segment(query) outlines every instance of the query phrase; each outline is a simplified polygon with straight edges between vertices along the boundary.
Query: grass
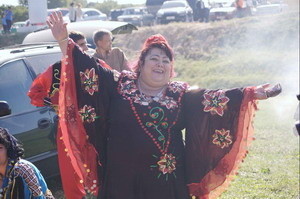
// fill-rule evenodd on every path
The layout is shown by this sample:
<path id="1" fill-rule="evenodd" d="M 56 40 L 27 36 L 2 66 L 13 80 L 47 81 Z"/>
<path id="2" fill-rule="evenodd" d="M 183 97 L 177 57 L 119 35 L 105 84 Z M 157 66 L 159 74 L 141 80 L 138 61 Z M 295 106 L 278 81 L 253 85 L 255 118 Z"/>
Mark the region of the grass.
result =
<path id="1" fill-rule="evenodd" d="M 273 84 L 280 82 L 284 90 L 280 96 L 259 103 L 259 108 L 254 119 L 255 135 L 256 139 L 249 149 L 249 153 L 241 167 L 238 174 L 226 192 L 221 195 L 220 199 L 288 199 L 299 198 L 299 136 L 294 134 L 293 129 L 295 120 L 294 116 L 298 102 L 295 95 L 299 93 L 299 11 L 280 15 L 267 16 L 258 18 L 254 17 L 206 24 L 194 23 L 186 24 L 178 23 L 141 29 L 133 34 L 117 37 L 115 44 L 123 49 L 131 60 L 135 59 L 138 51 L 141 47 L 144 40 L 150 35 L 157 33 L 163 34 L 174 48 L 176 60 L 175 65 L 177 76 L 175 80 L 185 81 L 190 84 L 205 88 L 229 88 L 263 84 L 269 82 Z M 56 198 L 63 198 L 61 189 L 57 184 L 54 180 Z"/>

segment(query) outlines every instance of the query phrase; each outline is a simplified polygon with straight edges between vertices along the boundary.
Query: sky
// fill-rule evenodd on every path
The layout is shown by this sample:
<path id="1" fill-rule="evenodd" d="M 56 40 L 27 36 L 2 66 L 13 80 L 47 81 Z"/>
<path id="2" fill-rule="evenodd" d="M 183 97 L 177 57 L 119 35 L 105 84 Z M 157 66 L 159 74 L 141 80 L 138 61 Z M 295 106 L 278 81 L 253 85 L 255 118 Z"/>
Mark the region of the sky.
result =
<path id="1" fill-rule="evenodd" d="M 119 3 L 117 4 L 145 4 L 146 0 L 115 0 Z M 0 0 L 0 5 L 11 5 L 15 6 L 18 5 L 18 0 Z M 105 0 L 86 0 L 89 2 L 96 2 L 101 3 Z"/>

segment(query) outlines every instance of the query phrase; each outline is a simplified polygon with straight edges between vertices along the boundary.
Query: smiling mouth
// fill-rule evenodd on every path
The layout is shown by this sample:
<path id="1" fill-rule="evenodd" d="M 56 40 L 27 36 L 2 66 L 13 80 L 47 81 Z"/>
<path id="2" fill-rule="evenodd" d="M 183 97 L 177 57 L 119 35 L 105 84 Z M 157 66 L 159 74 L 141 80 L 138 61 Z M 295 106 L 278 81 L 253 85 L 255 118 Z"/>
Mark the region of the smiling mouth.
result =
<path id="1" fill-rule="evenodd" d="M 160 69 L 156 69 L 152 71 L 156 73 L 163 74 L 164 72 L 164 71 Z"/>

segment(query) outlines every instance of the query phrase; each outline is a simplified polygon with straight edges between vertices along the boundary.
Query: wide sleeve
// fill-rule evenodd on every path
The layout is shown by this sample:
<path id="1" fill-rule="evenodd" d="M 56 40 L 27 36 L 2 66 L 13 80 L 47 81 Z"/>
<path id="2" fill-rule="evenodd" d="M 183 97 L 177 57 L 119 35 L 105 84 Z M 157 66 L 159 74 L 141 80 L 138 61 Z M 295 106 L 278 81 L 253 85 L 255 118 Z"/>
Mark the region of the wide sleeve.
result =
<path id="1" fill-rule="evenodd" d="M 254 88 L 250 88 L 225 90 L 200 90 L 188 91 L 184 97 L 184 111 L 186 130 L 186 167 L 187 181 L 190 195 L 200 198 L 217 198 L 228 186 L 230 181 L 237 171 L 239 165 L 247 153 L 247 148 L 253 138 L 253 132 L 252 121 L 256 107 L 256 103 L 253 98 L 254 94 Z"/>
<path id="2" fill-rule="evenodd" d="M 53 67 L 55 67 L 55 65 L 59 65 L 60 68 L 60 62 L 50 66 L 46 71 L 42 73 L 34 80 L 28 93 L 26 94 L 30 97 L 31 103 L 31 104 L 41 107 L 47 105 L 49 104 L 45 104 L 45 99 L 50 98 L 50 91 L 52 86 L 53 76 Z M 56 104 L 58 104 L 58 99 L 56 95 L 56 98 L 53 98 L 52 101 L 53 102 Z"/>
<path id="3" fill-rule="evenodd" d="M 112 88 L 114 87 L 114 80 L 115 76 L 113 72 L 102 67 L 94 59 L 83 52 L 76 45 L 71 39 L 68 41 L 67 54 L 62 61 L 61 78 L 59 97 L 59 122 L 62 136 L 59 138 L 64 148 L 64 152 L 69 159 L 70 165 L 74 171 L 75 179 L 69 182 L 76 184 L 72 187 L 78 187 L 82 195 L 77 198 L 84 196 L 86 192 L 97 195 L 101 183 L 103 167 L 105 159 L 106 131 L 107 115 Z M 64 177 L 62 171 L 62 177 Z"/>

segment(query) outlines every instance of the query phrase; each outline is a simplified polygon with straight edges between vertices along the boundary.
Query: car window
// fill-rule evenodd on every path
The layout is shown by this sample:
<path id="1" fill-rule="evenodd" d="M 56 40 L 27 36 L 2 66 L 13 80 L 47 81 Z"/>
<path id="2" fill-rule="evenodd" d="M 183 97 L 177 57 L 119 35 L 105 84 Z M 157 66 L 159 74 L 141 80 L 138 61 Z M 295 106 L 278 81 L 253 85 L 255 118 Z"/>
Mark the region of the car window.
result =
<path id="1" fill-rule="evenodd" d="M 187 5 L 183 2 L 167 2 L 163 4 L 161 8 L 169 8 L 180 7 L 184 7 Z"/>
<path id="2" fill-rule="evenodd" d="M 88 11 L 84 13 L 87 14 L 89 16 L 93 16 L 98 15 L 98 13 L 94 11 Z"/>
<path id="3" fill-rule="evenodd" d="M 60 60 L 62 55 L 60 54 L 62 53 L 54 53 L 50 54 L 47 54 L 34 56 L 28 57 L 26 59 L 30 64 L 36 75 L 38 75 L 43 72 L 51 65 Z"/>
<path id="4" fill-rule="evenodd" d="M 31 105 L 27 93 L 32 83 L 32 78 L 23 60 L 18 60 L 6 64 L 0 67 L 0 100 L 7 101 L 12 111 L 12 114 L 16 114 L 25 112 L 36 108 Z"/>

